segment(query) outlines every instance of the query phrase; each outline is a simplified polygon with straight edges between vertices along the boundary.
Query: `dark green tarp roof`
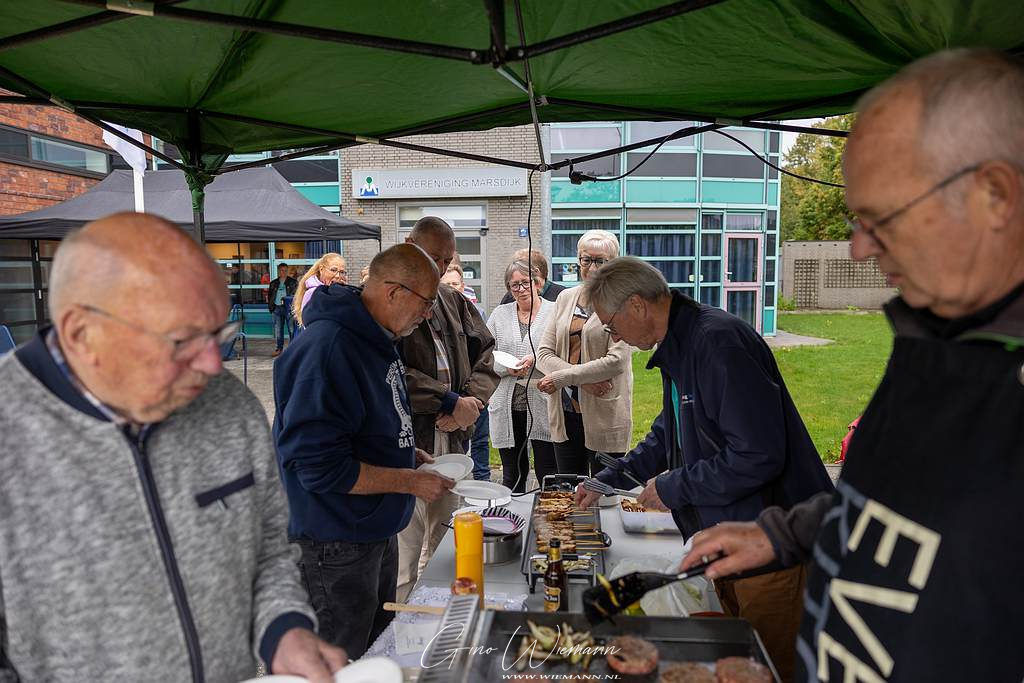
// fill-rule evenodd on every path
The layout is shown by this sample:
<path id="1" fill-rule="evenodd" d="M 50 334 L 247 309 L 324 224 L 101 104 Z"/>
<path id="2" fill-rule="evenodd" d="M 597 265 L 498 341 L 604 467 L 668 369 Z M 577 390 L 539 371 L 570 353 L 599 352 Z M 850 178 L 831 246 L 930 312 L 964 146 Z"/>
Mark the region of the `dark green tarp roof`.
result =
<path id="1" fill-rule="evenodd" d="M 340 134 L 387 136 L 432 127 L 434 132 L 523 124 L 532 120 L 526 94 L 488 62 L 493 53 L 487 8 L 496 8 L 495 31 L 503 30 L 510 52 L 503 70 L 523 78 L 525 68 L 514 47 L 525 44 L 541 122 L 655 118 L 655 110 L 668 118 L 786 119 L 849 112 L 858 95 L 919 56 L 950 46 L 988 46 L 1019 53 L 1024 45 L 1024 3 L 1016 0 L 702 0 L 672 3 L 661 0 L 521 0 L 525 43 L 520 40 L 513 0 L 194 0 L 156 3 L 156 16 L 131 16 L 30 43 L 22 34 L 103 12 L 103 1 L 4 0 L 0 7 L 0 87 L 35 96 L 26 81 L 78 106 L 97 118 L 141 129 L 188 150 L 198 131 L 207 166 L 217 166 L 211 155 L 336 144 Z M 664 7 L 677 15 L 545 53 L 544 41 Z M 269 21 L 327 30 L 323 40 L 251 31 L 199 22 L 202 12 Z M 330 30 L 445 46 L 447 56 L 433 56 L 341 43 Z M 588 109 L 565 101 L 636 110 Z M 535 148 L 517 157 L 536 161 Z"/>

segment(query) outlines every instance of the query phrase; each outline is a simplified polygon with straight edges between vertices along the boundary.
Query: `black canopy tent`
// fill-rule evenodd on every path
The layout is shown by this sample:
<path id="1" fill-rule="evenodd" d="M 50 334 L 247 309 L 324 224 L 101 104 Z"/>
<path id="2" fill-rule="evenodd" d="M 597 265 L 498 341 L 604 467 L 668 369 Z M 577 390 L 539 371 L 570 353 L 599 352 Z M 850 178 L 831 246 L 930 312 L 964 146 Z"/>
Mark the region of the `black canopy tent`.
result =
<path id="1" fill-rule="evenodd" d="M 380 226 L 361 223 L 331 213 L 310 202 L 272 167 L 247 169 L 217 177 L 206 189 L 206 240 L 210 242 L 355 240 L 374 239 L 381 242 Z M 89 222 L 116 212 L 134 210 L 132 171 L 117 170 L 87 192 L 62 203 L 24 214 L 0 217 L 0 239 L 60 239 L 68 232 Z M 146 212 L 163 217 L 190 232 L 194 231 L 190 192 L 183 173 L 177 170 L 146 171 L 144 182 Z"/>

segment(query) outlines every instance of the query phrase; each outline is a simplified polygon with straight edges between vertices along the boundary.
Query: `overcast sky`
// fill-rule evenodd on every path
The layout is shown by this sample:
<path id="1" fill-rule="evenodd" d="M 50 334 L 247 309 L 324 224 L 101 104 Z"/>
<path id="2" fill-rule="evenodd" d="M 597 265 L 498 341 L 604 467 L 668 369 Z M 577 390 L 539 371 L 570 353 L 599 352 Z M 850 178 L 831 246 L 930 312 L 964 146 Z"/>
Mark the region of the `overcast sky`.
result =
<path id="1" fill-rule="evenodd" d="M 798 133 L 786 132 L 782 132 L 782 143 L 781 147 L 783 158 L 789 149 L 796 141 Z M 801 119 L 785 121 L 786 124 L 805 126 L 810 126 L 825 119 L 821 118 L 811 118 L 809 119 Z"/>

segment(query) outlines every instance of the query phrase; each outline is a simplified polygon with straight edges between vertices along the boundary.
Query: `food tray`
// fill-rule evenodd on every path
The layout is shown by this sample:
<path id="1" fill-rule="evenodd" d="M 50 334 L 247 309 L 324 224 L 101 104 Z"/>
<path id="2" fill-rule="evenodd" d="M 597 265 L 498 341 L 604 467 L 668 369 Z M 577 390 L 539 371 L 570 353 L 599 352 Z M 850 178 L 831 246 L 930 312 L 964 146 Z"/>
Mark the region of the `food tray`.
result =
<path id="1" fill-rule="evenodd" d="M 461 681 L 467 683 L 502 681 L 511 674 L 530 672 L 546 676 L 584 672 L 579 665 L 550 661 L 537 668 L 526 668 L 519 673 L 514 664 L 521 637 L 529 632 L 527 619 L 540 626 L 556 627 L 564 622 L 577 631 L 591 631 L 599 645 L 617 636 L 626 634 L 646 639 L 656 646 L 660 655 L 659 672 L 674 663 L 689 662 L 712 664 L 720 658 L 732 656 L 749 657 L 769 667 L 776 683 L 780 680 L 764 649 L 762 642 L 750 624 L 744 620 L 729 618 L 688 618 L 616 616 L 615 623 L 606 622 L 592 628 L 581 613 L 507 612 L 487 610 L 479 614 L 471 648 L 495 648 L 492 654 L 471 657 Z M 595 656 L 587 672 L 598 679 L 615 680 L 614 672 L 607 666 L 604 657 Z"/>
<path id="2" fill-rule="evenodd" d="M 531 593 L 535 592 L 538 581 L 542 582 L 544 572 L 536 569 L 533 562 L 534 558 L 547 559 L 537 550 L 536 535 L 533 520 L 540 496 L 535 496 L 527 522 L 521 565 L 521 572 L 526 577 Z M 591 586 L 596 584 L 597 573 L 606 574 L 604 552 L 597 550 L 590 552 L 581 549 L 576 552 L 563 552 L 563 561 L 575 561 L 588 556 L 591 560 L 588 567 L 566 572 L 567 580 L 572 583 L 583 583 Z M 544 478 L 542 491 L 573 491 L 576 483 L 583 478 L 574 475 L 551 475 Z M 606 547 L 611 546 L 611 539 L 601 530 L 600 509 L 596 506 L 591 506 L 584 515 L 572 518 L 579 523 L 589 525 L 600 535 L 592 538 L 600 538 Z"/>
<path id="3" fill-rule="evenodd" d="M 648 510 L 643 512 L 633 512 L 625 510 L 620 502 L 618 508 L 624 531 L 637 534 L 667 534 L 680 535 L 680 532 L 670 512 L 661 512 Z"/>

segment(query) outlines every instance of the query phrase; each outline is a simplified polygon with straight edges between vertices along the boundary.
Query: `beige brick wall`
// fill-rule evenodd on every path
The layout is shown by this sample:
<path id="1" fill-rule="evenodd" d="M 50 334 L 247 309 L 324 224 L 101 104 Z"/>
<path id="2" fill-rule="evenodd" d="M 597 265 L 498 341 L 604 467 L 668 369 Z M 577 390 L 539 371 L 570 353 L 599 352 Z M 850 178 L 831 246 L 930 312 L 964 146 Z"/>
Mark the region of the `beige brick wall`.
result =
<path id="1" fill-rule="evenodd" d="M 878 309 L 898 292 L 893 288 L 887 287 L 874 259 L 864 262 L 855 262 L 850 259 L 850 243 L 846 241 L 787 241 L 782 244 L 781 255 L 780 291 L 784 297 L 797 299 L 797 308 L 842 309 L 852 306 L 864 309 Z"/>
<path id="2" fill-rule="evenodd" d="M 351 173 L 353 168 L 399 169 L 404 168 L 460 168 L 489 166 L 485 163 L 375 145 L 363 145 L 341 151 L 342 173 L 340 182 L 342 214 L 355 220 L 382 226 L 382 248 L 395 245 L 398 234 L 398 206 L 463 203 L 478 203 L 487 205 L 488 235 L 483 239 L 486 258 L 485 306 L 489 312 L 504 294 L 503 273 L 514 251 L 527 246 L 527 239 L 518 236 L 518 228 L 527 224 L 529 197 L 452 198 L 448 200 L 435 198 L 392 200 L 352 198 L 351 193 Z M 493 156 L 518 161 L 537 162 L 536 142 L 532 127 L 521 126 L 479 131 L 407 137 L 400 140 L 443 149 Z M 532 182 L 534 197 L 531 227 L 535 248 L 539 248 L 551 226 L 542 225 L 543 203 L 550 200 L 542 190 L 541 173 L 535 173 Z M 348 271 L 356 273 L 377 253 L 377 242 L 362 241 L 344 243 Z"/>

